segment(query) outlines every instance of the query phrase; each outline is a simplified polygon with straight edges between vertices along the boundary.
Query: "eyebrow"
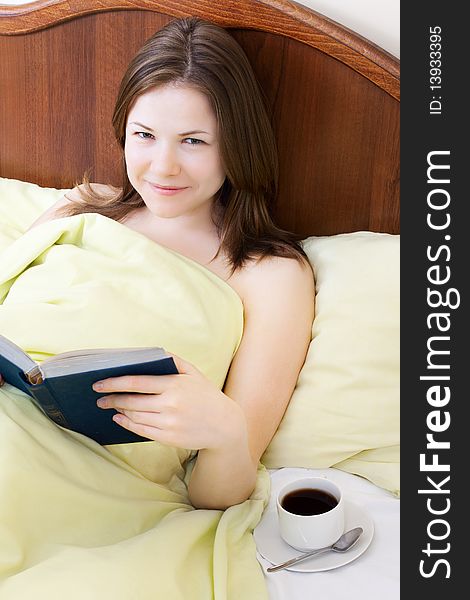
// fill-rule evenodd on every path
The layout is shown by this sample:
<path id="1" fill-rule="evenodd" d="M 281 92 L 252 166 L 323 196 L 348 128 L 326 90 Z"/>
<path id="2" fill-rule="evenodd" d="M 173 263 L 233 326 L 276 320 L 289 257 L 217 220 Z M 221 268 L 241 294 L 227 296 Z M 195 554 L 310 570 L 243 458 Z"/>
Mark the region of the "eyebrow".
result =
<path id="1" fill-rule="evenodd" d="M 212 135 L 208 132 L 203 130 L 193 130 L 185 132 L 184 132 L 177 134 L 182 137 L 195 134 L 203 134 Z M 151 128 L 141 123 L 137 122 L 130 122 L 129 125 L 135 125 L 139 127 L 141 127 L 151 132 L 153 131 Z"/>

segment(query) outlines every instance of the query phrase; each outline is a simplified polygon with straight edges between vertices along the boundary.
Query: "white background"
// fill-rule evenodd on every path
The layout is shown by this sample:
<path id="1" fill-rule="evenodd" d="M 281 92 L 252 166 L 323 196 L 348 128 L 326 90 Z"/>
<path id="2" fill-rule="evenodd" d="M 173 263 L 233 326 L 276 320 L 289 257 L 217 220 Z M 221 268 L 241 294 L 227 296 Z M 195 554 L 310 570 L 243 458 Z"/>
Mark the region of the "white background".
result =
<path id="1" fill-rule="evenodd" d="M 342 24 L 385 49 L 396 57 L 400 56 L 399 36 L 400 32 L 400 0 L 296 0 L 300 3 Z"/>

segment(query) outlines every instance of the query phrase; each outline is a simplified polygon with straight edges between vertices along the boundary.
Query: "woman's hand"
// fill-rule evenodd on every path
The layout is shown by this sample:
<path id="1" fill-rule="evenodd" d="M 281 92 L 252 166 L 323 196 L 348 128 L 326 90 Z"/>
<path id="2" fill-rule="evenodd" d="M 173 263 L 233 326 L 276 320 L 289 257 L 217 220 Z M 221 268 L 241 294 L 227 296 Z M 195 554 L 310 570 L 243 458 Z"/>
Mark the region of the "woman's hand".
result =
<path id="1" fill-rule="evenodd" d="M 247 434 L 246 420 L 243 411 L 239 405 L 227 396 L 211 382 L 193 365 L 172 354 L 179 374 L 156 376 L 125 376 L 107 379 L 93 385 L 95 391 L 108 394 L 97 401 L 98 406 L 105 409 L 112 408 L 119 412 L 112 419 L 123 427 L 139 435 L 173 446 L 195 450 L 206 449 L 218 450 L 236 447 L 240 444 L 246 444 Z"/>
<path id="2" fill-rule="evenodd" d="M 0 387 L 4 384 L 4 380 L 1 374 L 0 375 Z"/>

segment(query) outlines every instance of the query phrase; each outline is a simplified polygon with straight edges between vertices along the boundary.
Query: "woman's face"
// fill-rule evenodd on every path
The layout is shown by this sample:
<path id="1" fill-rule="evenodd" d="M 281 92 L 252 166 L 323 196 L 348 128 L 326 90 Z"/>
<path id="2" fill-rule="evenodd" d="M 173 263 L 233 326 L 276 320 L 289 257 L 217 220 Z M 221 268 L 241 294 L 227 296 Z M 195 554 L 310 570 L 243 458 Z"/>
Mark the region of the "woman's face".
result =
<path id="1" fill-rule="evenodd" d="M 132 185 L 142 198 L 148 210 L 157 216 L 167 218 L 188 215 L 205 218 L 210 215 L 214 196 L 224 182 L 225 174 L 219 151 L 217 121 L 207 98 L 194 88 L 169 84 L 149 91 L 138 97 L 129 113 L 126 127 L 125 156 L 128 177 Z"/>

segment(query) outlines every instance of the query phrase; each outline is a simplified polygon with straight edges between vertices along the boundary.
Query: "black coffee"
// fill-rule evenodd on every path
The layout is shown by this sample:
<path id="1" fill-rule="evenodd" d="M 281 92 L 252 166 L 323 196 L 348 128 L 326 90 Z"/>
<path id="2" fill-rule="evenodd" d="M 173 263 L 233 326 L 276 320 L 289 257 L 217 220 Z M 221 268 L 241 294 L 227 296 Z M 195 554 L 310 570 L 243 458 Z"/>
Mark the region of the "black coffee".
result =
<path id="1" fill-rule="evenodd" d="M 326 491 L 309 488 L 295 490 L 285 495 L 281 502 L 281 506 L 287 511 L 291 513 L 304 516 L 321 514 L 329 511 L 335 507 L 338 503 L 337 499 Z"/>

